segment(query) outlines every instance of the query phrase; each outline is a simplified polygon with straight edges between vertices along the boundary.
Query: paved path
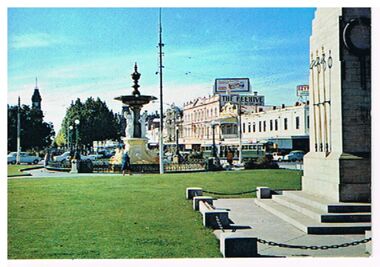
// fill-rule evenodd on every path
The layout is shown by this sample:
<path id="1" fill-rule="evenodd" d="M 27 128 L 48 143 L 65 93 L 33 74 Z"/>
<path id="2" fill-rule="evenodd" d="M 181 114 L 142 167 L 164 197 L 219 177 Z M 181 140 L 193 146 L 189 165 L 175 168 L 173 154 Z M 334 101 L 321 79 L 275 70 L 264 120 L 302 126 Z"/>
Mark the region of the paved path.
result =
<path id="1" fill-rule="evenodd" d="M 260 207 L 255 204 L 253 198 L 248 199 L 221 199 L 214 201 L 214 206 L 218 208 L 225 208 L 230 209 L 230 218 L 235 224 L 244 225 L 249 225 L 253 229 L 241 230 L 236 231 L 245 234 L 252 233 L 259 238 L 271 241 L 295 245 L 315 245 L 319 246 L 324 245 L 333 245 L 365 239 L 365 235 L 309 235 Z M 258 246 L 258 254 L 265 256 L 280 256 L 284 257 L 295 256 L 293 257 L 302 256 L 335 257 L 349 256 L 352 257 L 366 257 L 370 256 L 365 251 L 365 244 L 361 244 L 356 246 L 336 249 L 322 250 L 306 250 L 281 248 L 260 244 Z M 213 231 L 217 237 L 220 235 L 220 230 Z"/>
<path id="2" fill-rule="evenodd" d="M 99 176 L 115 176 L 120 175 L 122 174 L 108 173 L 86 173 L 72 174 L 68 172 L 58 172 L 46 170 L 45 168 L 40 168 L 42 169 L 37 169 L 25 171 L 23 172 L 31 174 L 31 176 L 26 176 L 8 177 L 8 179 L 31 178 L 53 178 L 72 177 L 78 177 Z M 138 174 L 133 174 L 136 175 L 140 175 Z"/>

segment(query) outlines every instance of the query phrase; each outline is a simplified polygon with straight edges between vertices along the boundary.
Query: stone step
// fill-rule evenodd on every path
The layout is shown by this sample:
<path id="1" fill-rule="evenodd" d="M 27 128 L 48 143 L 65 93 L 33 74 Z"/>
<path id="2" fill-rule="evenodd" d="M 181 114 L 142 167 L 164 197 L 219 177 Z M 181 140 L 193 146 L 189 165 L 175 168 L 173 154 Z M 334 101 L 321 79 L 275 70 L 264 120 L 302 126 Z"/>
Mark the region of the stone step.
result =
<path id="1" fill-rule="evenodd" d="M 280 204 L 271 199 L 255 199 L 256 204 L 261 207 L 301 230 L 308 234 L 325 235 L 332 234 L 330 235 L 339 234 L 364 234 L 366 230 L 371 230 L 371 223 L 322 223 L 303 214 Z"/>
<path id="2" fill-rule="evenodd" d="M 283 191 L 283 195 L 287 197 L 298 201 L 304 203 L 317 209 L 321 209 L 327 213 L 362 213 L 371 212 L 371 203 L 352 203 L 346 202 L 334 203 L 318 196 L 313 195 L 302 191 Z"/>
<path id="3" fill-rule="evenodd" d="M 281 205 L 288 207 L 297 211 L 319 222 L 343 223 L 346 222 L 371 222 L 371 213 L 328 213 L 324 211 L 326 210 L 316 208 L 307 204 L 308 203 L 301 202 L 295 199 L 290 198 L 285 195 L 273 195 L 272 198 L 273 200 Z"/>

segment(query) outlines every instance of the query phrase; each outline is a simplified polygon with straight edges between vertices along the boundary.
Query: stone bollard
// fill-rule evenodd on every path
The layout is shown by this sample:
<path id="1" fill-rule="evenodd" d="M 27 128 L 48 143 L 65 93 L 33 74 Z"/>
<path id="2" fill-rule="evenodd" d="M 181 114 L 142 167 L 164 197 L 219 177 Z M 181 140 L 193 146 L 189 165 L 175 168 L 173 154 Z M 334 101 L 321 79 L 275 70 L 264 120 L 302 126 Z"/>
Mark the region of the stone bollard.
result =
<path id="1" fill-rule="evenodd" d="M 229 233 L 225 232 L 220 234 L 220 251 L 225 258 L 230 257 L 258 257 L 257 248 L 257 237 L 250 235 L 246 235 L 244 236 L 240 233 L 234 232 L 236 233 Z"/>
<path id="2" fill-rule="evenodd" d="M 186 188 L 186 199 L 193 199 L 193 197 L 198 196 L 202 196 L 203 194 L 202 188 L 192 187 L 190 188 Z"/>
<path id="3" fill-rule="evenodd" d="M 272 194 L 271 193 L 271 189 L 267 187 L 259 187 L 255 188 L 257 189 L 257 194 L 256 192 L 257 199 L 270 199 Z"/>
<path id="4" fill-rule="evenodd" d="M 193 209 L 197 211 L 199 210 L 199 202 L 201 201 L 206 202 L 211 205 L 213 205 L 213 198 L 208 196 L 197 196 L 193 197 Z"/>
<path id="5" fill-rule="evenodd" d="M 366 249 L 366 252 L 370 255 L 372 255 L 372 241 L 370 241 L 365 244 L 366 246 L 365 251 Z M 367 238 L 371 238 L 372 236 L 372 231 L 365 231 L 365 236 L 366 240 Z"/>
<path id="6" fill-rule="evenodd" d="M 210 210 L 208 211 L 204 211 L 203 214 L 203 225 L 206 227 L 214 229 L 219 229 L 220 227 L 217 221 L 217 216 L 219 219 L 220 223 L 222 227 L 228 227 L 230 224 L 228 211 L 224 210 Z"/>
<path id="7" fill-rule="evenodd" d="M 77 174 L 79 171 L 78 172 L 79 168 L 79 161 L 75 159 L 74 158 L 71 162 L 71 168 L 70 173 Z"/>

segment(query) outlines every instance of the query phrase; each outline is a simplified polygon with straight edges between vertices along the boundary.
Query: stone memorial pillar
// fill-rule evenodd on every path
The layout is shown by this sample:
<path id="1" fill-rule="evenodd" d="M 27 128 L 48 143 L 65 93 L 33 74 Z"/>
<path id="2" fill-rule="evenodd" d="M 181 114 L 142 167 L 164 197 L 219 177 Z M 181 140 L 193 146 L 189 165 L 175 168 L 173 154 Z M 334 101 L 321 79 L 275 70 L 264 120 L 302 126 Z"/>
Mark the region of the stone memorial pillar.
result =
<path id="1" fill-rule="evenodd" d="M 312 26 L 312 34 L 310 40 L 310 151 L 304 158 L 304 174 L 302 182 L 302 190 L 308 193 L 322 197 L 326 200 L 344 202 L 371 202 L 371 196 L 371 97 L 371 65 L 370 46 L 371 32 L 370 28 L 371 12 L 370 8 L 318 8 Z"/>

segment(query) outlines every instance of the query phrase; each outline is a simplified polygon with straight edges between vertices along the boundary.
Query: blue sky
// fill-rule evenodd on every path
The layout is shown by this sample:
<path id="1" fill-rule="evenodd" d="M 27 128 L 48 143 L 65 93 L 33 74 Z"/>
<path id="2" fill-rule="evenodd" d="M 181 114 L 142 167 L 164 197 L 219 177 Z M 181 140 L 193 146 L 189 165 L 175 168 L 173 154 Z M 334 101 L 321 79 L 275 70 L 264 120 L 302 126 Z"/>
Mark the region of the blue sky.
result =
<path id="1" fill-rule="evenodd" d="M 83 100 L 89 96 L 100 97 L 115 111 L 121 110 L 121 104 L 113 100 L 114 97 L 131 92 L 132 83 L 130 75 L 133 71 L 133 65 L 136 60 L 139 66 L 141 90 L 143 94 L 159 95 L 157 69 L 158 9 L 150 8 L 117 8 L 97 9 L 93 8 L 73 9 L 64 8 L 42 9 L 10 9 L 8 11 L 8 104 L 15 104 L 19 94 L 24 104 L 30 104 L 36 75 L 38 77 L 40 90 L 43 100 L 42 105 L 47 120 L 52 121 L 58 131 L 66 109 L 71 101 L 79 97 Z M 300 9 L 296 8 L 265 9 L 261 8 L 185 8 L 169 9 L 162 9 L 164 48 L 164 103 L 182 103 L 198 96 L 204 96 L 211 93 L 215 78 L 246 77 L 250 78 L 252 89 L 266 96 L 266 104 L 291 104 L 297 100 L 295 89 L 296 85 L 308 83 L 309 39 L 314 12 L 313 8 Z M 158 102 L 147 106 L 148 111 L 158 109 Z"/>

